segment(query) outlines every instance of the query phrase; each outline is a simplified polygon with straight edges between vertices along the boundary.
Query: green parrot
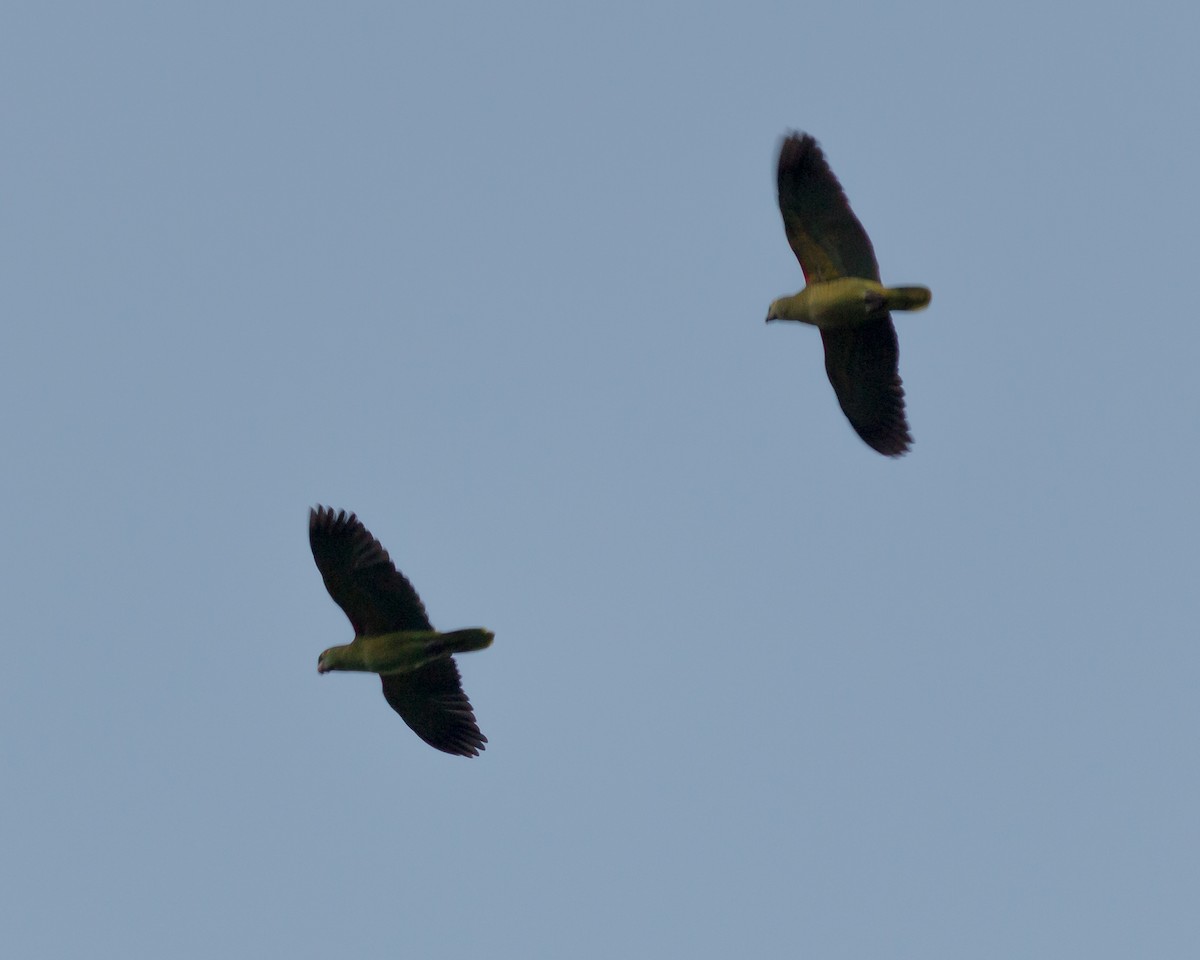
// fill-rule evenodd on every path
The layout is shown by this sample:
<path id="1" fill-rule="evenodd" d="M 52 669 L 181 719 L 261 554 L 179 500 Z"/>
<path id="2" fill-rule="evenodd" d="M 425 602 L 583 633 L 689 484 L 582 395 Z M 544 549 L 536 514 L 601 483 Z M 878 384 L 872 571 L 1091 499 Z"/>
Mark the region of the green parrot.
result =
<path id="1" fill-rule="evenodd" d="M 441 634 L 433 629 L 423 605 L 410 582 L 397 570 L 382 546 L 354 515 L 322 506 L 309 511 L 309 537 L 313 556 L 329 594 L 350 620 L 356 635 L 350 644 L 328 648 L 319 656 L 318 673 L 340 670 L 380 673 L 385 699 L 417 735 L 428 744 L 447 753 L 471 757 L 483 750 L 488 739 L 479 730 L 452 654 L 481 650 L 491 645 L 494 634 L 478 627 Z"/>
<path id="2" fill-rule="evenodd" d="M 777 174 L 778 199 L 787 238 L 804 272 L 807 286 L 798 293 L 772 302 L 766 320 L 795 320 L 819 327 L 825 351 L 826 372 L 845 414 L 858 435 L 876 451 L 895 458 L 903 455 L 912 443 L 905 415 L 904 392 L 898 372 L 898 345 L 890 310 L 918 310 L 929 304 L 932 292 L 921 286 L 883 287 L 872 245 L 814 137 L 795 132 L 784 139 L 779 156 Z"/>

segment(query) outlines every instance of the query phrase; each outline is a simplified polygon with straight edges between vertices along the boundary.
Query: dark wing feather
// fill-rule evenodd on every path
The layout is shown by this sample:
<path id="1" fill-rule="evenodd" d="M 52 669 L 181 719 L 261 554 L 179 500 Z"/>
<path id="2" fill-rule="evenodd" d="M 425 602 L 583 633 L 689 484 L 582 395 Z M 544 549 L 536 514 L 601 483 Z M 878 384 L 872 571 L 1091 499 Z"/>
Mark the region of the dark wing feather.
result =
<path id="1" fill-rule="evenodd" d="M 403 630 L 433 630 L 420 599 L 409 581 L 396 569 L 382 545 L 374 539 L 353 513 L 335 512 L 330 508 L 319 507 L 310 511 L 309 537 L 314 559 L 330 595 L 350 620 L 357 636 L 374 635 Z"/>
<path id="2" fill-rule="evenodd" d="M 865 442 L 880 453 L 896 457 L 903 455 L 909 448 L 911 440 L 905 415 L 904 392 L 898 372 L 898 343 L 890 315 L 853 327 L 821 331 L 824 347 L 827 374 L 845 414 L 856 431 Z"/>
<path id="3" fill-rule="evenodd" d="M 785 138 L 780 150 L 777 173 L 778 199 L 789 243 L 800 263 L 808 283 L 831 280 L 847 276 L 879 280 L 879 270 L 869 237 L 852 211 L 843 190 L 814 138 L 806 134 L 794 133 Z"/>
<path id="4" fill-rule="evenodd" d="M 433 662 L 411 673 L 382 675 L 381 679 L 385 698 L 413 731 L 430 746 L 448 753 L 463 756 L 477 756 L 488 740 L 480 731 L 471 705 L 462 688 L 459 673 L 453 658 L 444 658 Z"/>

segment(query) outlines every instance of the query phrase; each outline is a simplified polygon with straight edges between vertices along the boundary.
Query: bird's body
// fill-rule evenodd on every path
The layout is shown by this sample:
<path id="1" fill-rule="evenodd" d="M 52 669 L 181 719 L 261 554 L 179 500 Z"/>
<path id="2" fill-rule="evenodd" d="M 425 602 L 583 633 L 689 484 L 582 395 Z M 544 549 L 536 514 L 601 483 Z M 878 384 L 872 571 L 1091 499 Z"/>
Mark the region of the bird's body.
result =
<path id="1" fill-rule="evenodd" d="M 401 631 L 373 636 L 356 637 L 350 644 L 329 648 L 319 657 L 318 672 L 323 673 L 335 670 L 369 672 L 382 675 L 408 673 L 416 670 L 435 660 L 455 654 L 482 650 L 491 645 L 494 635 L 489 631 L 479 628 L 469 628 L 446 633 L 434 631 Z"/>
<path id="2" fill-rule="evenodd" d="M 816 326 L 823 330 L 834 330 L 856 326 L 870 320 L 885 318 L 890 310 L 918 310 L 930 301 L 929 291 L 923 287 L 904 287 L 888 288 L 876 281 L 853 277 L 846 277 L 810 284 L 793 296 L 779 298 L 770 305 L 767 321 L 781 319 L 803 322 Z"/>
<path id="3" fill-rule="evenodd" d="M 310 511 L 309 536 L 314 559 L 330 595 L 350 620 L 356 635 L 351 643 L 326 649 L 319 657 L 318 672 L 341 670 L 379 673 L 385 699 L 420 738 L 435 748 L 456 755 L 477 756 L 488 740 L 480 731 L 452 655 L 486 648 L 492 643 L 493 633 L 478 627 L 443 633 L 434 630 L 411 583 L 396 569 L 382 545 L 372 537 L 355 515 L 320 507 Z"/>
<path id="4" fill-rule="evenodd" d="M 883 287 L 871 242 L 848 203 L 817 142 L 807 134 L 793 134 L 785 138 L 780 151 L 777 174 L 778 199 L 787 238 L 805 274 L 806 287 L 793 296 L 779 298 L 771 304 L 766 320 L 791 320 L 812 324 L 821 330 L 827 373 L 843 411 L 860 437 L 874 449 L 889 456 L 901 456 L 911 444 L 904 408 L 904 392 L 898 372 L 898 346 L 889 311 L 921 309 L 930 302 L 930 290 L 920 286 Z"/>

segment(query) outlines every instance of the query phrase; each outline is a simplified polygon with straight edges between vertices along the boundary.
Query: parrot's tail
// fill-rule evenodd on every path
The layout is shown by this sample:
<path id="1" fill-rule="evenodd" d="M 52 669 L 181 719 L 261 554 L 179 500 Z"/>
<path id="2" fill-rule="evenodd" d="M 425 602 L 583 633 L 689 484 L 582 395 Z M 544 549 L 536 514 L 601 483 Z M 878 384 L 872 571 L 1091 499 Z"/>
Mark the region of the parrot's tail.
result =
<path id="1" fill-rule="evenodd" d="M 495 636 L 492 632 L 482 628 L 468 628 L 450 632 L 438 634 L 431 646 L 437 648 L 439 656 L 478 651 L 488 648 L 492 643 Z"/>
<path id="2" fill-rule="evenodd" d="M 886 288 L 887 307 L 892 310 L 918 310 L 927 306 L 931 300 L 931 292 L 928 288 L 921 286 L 901 286 Z"/>

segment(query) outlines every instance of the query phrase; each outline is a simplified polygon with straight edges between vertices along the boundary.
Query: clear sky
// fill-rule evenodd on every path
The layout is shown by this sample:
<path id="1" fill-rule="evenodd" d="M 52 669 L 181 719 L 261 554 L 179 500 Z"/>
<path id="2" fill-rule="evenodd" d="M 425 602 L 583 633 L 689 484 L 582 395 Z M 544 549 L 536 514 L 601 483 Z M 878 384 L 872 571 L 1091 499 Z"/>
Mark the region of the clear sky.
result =
<path id="1" fill-rule="evenodd" d="M 1196 277 L 1200 7 L 1192 3 L 638 3 L 6 3 L 0 15 L 0 256 L 4 668 L 0 686 L 0 930 L 11 957 L 820 958 L 1193 958 L 1200 955 L 1200 745 L 1197 559 L 1200 402 Z M 868 450 L 836 407 L 815 329 L 763 322 L 769 301 L 803 286 L 774 202 L 778 139 L 794 127 L 816 135 L 873 240 L 885 281 L 931 286 L 930 309 L 896 317 L 914 450 L 897 462 Z M 323 587 L 306 543 L 307 509 L 316 502 L 356 511 L 419 590 L 436 627 L 489 626 L 496 644 L 459 662 L 489 748 L 469 762 L 426 748 L 388 707 L 373 676 L 316 673 L 317 653 L 351 634 Z"/>

